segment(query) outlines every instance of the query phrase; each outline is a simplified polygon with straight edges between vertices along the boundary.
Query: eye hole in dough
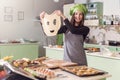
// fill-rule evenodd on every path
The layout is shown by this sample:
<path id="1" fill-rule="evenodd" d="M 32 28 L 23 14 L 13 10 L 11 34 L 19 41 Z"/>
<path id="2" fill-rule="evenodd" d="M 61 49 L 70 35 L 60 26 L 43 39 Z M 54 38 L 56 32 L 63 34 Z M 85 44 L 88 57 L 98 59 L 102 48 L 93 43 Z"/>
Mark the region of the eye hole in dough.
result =
<path id="1" fill-rule="evenodd" d="M 56 25 L 56 19 L 54 19 L 53 22 L 54 25 Z"/>
<path id="2" fill-rule="evenodd" d="M 49 21 L 47 21 L 47 25 L 49 25 Z"/>

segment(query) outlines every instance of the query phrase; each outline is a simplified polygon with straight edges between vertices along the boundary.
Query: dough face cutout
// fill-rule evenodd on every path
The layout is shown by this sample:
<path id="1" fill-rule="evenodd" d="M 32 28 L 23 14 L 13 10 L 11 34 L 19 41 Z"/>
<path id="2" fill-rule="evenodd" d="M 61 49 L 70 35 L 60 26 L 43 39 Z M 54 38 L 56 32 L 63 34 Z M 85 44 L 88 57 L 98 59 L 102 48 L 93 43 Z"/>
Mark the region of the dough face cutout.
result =
<path id="1" fill-rule="evenodd" d="M 56 15 L 57 14 L 52 14 L 48 15 L 46 12 L 43 20 L 42 22 L 43 24 L 43 29 L 46 35 L 49 36 L 55 36 L 57 33 L 61 25 L 61 21 L 60 16 Z"/>

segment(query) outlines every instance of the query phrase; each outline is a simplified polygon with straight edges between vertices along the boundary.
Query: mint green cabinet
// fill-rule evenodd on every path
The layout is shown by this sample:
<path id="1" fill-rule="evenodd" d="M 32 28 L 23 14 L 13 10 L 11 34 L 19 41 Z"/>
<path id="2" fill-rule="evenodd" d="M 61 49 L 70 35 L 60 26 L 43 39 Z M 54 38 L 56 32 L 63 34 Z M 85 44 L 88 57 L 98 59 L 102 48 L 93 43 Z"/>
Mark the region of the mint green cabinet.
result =
<path id="1" fill-rule="evenodd" d="M 46 48 L 46 57 L 52 58 L 55 59 L 63 60 L 63 57 L 64 53 L 62 49 L 62 51 L 60 50 L 50 48 Z"/>
<path id="2" fill-rule="evenodd" d="M 13 59 L 18 59 L 25 58 L 34 59 L 38 57 L 39 45 L 40 44 L 29 43 L 31 44 L 10 44 L 0 45 L 0 58 L 2 58 L 6 56 L 13 56 Z"/>
<path id="3" fill-rule="evenodd" d="M 116 52 L 116 47 L 112 46 L 108 46 L 107 48 L 112 52 Z"/>
<path id="4" fill-rule="evenodd" d="M 103 24 L 102 23 L 103 9 L 103 3 L 101 2 L 91 2 L 87 4 L 86 5 L 87 9 L 88 7 L 88 12 L 86 16 L 86 19 L 89 20 L 99 20 L 99 25 Z M 91 25 L 92 25 L 92 24 L 91 23 Z"/>
<path id="5" fill-rule="evenodd" d="M 116 47 L 116 52 L 119 52 L 120 54 L 120 47 Z"/>
<path id="6" fill-rule="evenodd" d="M 88 64 L 91 68 L 92 67 L 103 70 L 109 72 L 110 75 L 111 73 L 112 77 L 111 77 L 106 80 L 120 80 L 119 73 L 120 75 L 120 67 L 119 63 L 120 65 L 120 60 L 116 59 L 107 58 L 103 57 L 94 56 L 90 55 L 87 55 L 87 58 Z"/>

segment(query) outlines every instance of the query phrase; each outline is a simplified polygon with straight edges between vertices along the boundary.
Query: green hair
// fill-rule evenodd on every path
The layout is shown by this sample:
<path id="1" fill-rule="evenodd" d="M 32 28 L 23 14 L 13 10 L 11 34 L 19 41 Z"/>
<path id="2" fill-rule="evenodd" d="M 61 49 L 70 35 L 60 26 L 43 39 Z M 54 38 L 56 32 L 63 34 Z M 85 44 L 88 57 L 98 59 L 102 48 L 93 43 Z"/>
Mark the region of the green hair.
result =
<path id="1" fill-rule="evenodd" d="M 86 7 L 82 4 L 77 4 L 71 8 L 70 9 L 70 15 L 72 15 L 76 12 L 75 11 L 79 10 L 80 11 L 85 15 L 86 15 L 88 11 Z"/>

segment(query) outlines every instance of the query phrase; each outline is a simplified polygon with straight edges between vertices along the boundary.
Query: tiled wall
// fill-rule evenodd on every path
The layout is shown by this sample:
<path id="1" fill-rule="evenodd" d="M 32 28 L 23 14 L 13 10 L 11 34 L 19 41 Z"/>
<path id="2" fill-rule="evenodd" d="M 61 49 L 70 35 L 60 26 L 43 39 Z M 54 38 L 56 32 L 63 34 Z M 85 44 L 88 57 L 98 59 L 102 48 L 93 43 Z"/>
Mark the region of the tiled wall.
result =
<path id="1" fill-rule="evenodd" d="M 91 27 L 90 28 L 90 32 L 88 36 L 89 36 L 90 42 L 91 43 L 97 43 L 100 44 L 98 43 L 108 44 L 108 41 L 111 40 L 116 41 L 120 41 L 120 25 L 107 25 L 103 26 Z"/>

